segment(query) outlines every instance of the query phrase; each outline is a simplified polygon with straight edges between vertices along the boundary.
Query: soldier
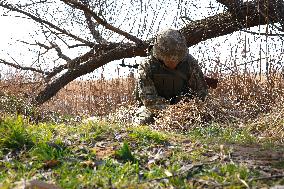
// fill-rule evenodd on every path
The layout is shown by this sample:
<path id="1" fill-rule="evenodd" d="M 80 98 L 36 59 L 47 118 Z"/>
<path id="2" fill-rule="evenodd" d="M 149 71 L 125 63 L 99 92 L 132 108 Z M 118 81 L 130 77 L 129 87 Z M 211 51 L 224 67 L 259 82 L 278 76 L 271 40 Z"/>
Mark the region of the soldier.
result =
<path id="1" fill-rule="evenodd" d="M 138 72 L 138 76 L 136 96 L 141 103 L 142 106 L 137 110 L 134 122 L 141 124 L 145 124 L 153 121 L 153 110 L 163 109 L 165 106 L 177 103 L 181 96 L 188 96 L 193 97 L 195 96 L 204 101 L 208 93 L 208 88 L 203 74 L 196 59 L 188 53 L 188 49 L 186 45 L 186 41 L 183 35 L 177 30 L 169 29 L 158 33 L 154 41 L 154 44 L 149 47 L 149 56 L 144 62 L 139 65 Z"/>

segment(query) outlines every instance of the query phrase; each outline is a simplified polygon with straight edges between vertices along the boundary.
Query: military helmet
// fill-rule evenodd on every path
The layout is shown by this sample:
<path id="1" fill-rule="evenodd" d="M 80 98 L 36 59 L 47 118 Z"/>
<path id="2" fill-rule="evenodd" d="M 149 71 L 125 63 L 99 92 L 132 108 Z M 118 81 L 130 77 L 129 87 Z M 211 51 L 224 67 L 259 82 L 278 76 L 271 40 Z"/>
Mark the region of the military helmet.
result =
<path id="1" fill-rule="evenodd" d="M 153 46 L 153 56 L 156 58 L 165 62 L 168 61 L 173 61 L 177 63 L 178 63 L 184 59 L 186 55 L 188 50 L 186 44 L 186 40 L 184 36 L 177 30 L 172 29 L 168 29 L 162 31 L 158 33 L 155 39 Z"/>

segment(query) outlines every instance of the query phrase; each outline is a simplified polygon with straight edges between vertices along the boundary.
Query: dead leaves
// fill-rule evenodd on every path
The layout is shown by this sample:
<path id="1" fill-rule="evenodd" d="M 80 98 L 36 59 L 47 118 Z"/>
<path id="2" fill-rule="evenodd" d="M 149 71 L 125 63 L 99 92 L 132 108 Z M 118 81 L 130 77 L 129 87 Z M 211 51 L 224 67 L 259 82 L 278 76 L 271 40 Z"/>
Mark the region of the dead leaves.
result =
<path id="1" fill-rule="evenodd" d="M 57 166 L 61 163 L 59 160 L 51 159 L 53 160 L 48 160 L 44 161 L 43 166 L 44 169 L 48 169 L 53 168 Z"/>
<path id="2" fill-rule="evenodd" d="M 115 153 L 115 149 L 114 146 L 107 146 L 103 147 L 95 147 L 91 149 L 94 153 L 96 157 L 96 159 L 101 160 L 111 157 L 113 157 Z"/>

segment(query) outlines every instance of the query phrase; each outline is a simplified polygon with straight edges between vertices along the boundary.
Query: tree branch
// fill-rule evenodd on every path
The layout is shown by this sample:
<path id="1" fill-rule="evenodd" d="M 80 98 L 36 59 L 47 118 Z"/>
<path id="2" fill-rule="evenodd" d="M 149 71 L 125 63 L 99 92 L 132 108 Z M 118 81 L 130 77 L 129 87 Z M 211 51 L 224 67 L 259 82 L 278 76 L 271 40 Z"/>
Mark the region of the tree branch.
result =
<path id="1" fill-rule="evenodd" d="M 64 29 L 62 29 L 59 27 L 53 24 L 52 23 L 35 16 L 30 13 L 27 12 L 23 10 L 19 9 L 12 5 L 7 3 L 1 2 L 0 1 L 0 6 L 9 10 L 17 12 L 23 14 L 27 16 L 33 20 L 39 23 L 44 24 L 72 38 L 85 44 L 86 44 L 91 47 L 93 46 L 93 43 L 90 42 L 77 36 L 72 34 Z"/>
<path id="2" fill-rule="evenodd" d="M 46 79 L 48 81 L 62 71 L 66 69 L 73 69 L 77 67 L 78 65 L 87 61 L 92 57 L 98 56 L 102 54 L 104 52 L 106 52 L 116 48 L 122 44 L 119 43 L 112 43 L 108 44 L 96 44 L 93 48 L 93 49 L 81 56 L 80 56 L 68 61 L 67 63 L 54 68 L 53 71 L 49 72 L 47 72 Z M 133 44 L 128 43 L 128 45 L 132 45 Z M 127 45 L 126 43 L 125 45 Z M 94 53 L 95 51 L 95 55 Z"/>
<path id="3" fill-rule="evenodd" d="M 241 6 L 242 5 L 242 1 L 240 0 L 216 0 L 217 2 L 222 4 L 226 6 L 229 10 L 232 10 L 237 7 L 237 8 Z"/>
<path id="4" fill-rule="evenodd" d="M 255 0 L 242 5 L 240 9 L 237 14 L 233 14 L 229 11 L 222 13 L 200 20 L 189 23 L 188 25 L 181 29 L 181 31 L 185 36 L 187 41 L 187 45 L 190 46 L 195 45 L 202 41 L 209 39 L 214 38 L 232 33 L 239 30 L 260 25 L 267 24 L 267 18 L 273 23 L 279 22 L 283 20 L 284 14 L 279 14 L 279 12 L 284 12 L 284 5 L 283 0 L 270 0 L 268 6 L 265 0 Z M 260 14 L 260 12 L 266 12 L 267 8 L 269 15 L 265 16 Z"/>
<path id="5" fill-rule="evenodd" d="M 53 82 L 47 85 L 37 96 L 35 100 L 36 105 L 37 104 L 41 104 L 45 102 L 55 95 L 61 88 L 65 86 L 72 81 L 77 78 L 88 73 L 90 73 L 96 69 L 110 62 L 115 60 L 119 60 L 123 58 L 129 58 L 137 56 L 146 56 L 146 50 L 149 44 L 140 45 L 136 44 L 122 44 L 122 45 L 117 47 L 117 48 L 110 50 L 96 57 L 94 57 L 85 63 L 79 65 L 73 69 L 70 69 L 60 77 L 58 78 Z"/>
<path id="6" fill-rule="evenodd" d="M 42 74 L 46 74 L 46 72 L 42 71 L 42 70 L 30 67 L 28 67 L 20 66 L 20 65 L 8 62 L 2 59 L 0 59 L 0 63 L 2 63 L 2 64 L 10 66 L 16 68 L 16 69 L 25 70 L 36 72 Z"/>
<path id="7" fill-rule="evenodd" d="M 64 54 L 63 54 L 61 49 L 57 44 L 53 43 L 51 43 L 51 46 L 53 49 L 54 47 L 57 52 L 58 57 L 66 61 L 71 61 L 71 58 L 70 58 Z"/>
<path id="8" fill-rule="evenodd" d="M 92 15 L 87 12 L 84 11 L 85 19 L 86 17 L 87 24 L 91 33 L 93 37 L 96 41 L 98 43 L 107 43 L 107 40 L 104 39 L 98 30 L 96 30 L 96 25 L 99 25 L 94 22 L 93 23 L 92 16 Z M 79 1 L 89 7 L 89 2 L 84 0 L 81 0 Z"/>
<path id="9" fill-rule="evenodd" d="M 139 44 L 144 42 L 140 39 L 124 31 L 120 30 L 120 29 L 113 26 L 106 21 L 99 17 L 98 15 L 88 8 L 89 7 L 85 5 L 78 2 L 74 0 L 60 0 L 62 1 L 68 5 L 69 5 L 74 8 L 79 9 L 83 11 L 87 14 L 92 15 L 92 17 L 96 20 L 98 24 L 100 24 L 105 27 L 105 28 L 121 35 L 134 42 Z"/>

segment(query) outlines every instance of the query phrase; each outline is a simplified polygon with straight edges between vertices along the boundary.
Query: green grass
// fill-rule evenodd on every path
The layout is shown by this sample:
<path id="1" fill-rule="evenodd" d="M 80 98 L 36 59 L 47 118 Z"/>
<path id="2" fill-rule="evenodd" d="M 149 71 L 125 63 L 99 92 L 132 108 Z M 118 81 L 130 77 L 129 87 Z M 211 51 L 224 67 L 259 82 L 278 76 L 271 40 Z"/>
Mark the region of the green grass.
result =
<path id="1" fill-rule="evenodd" d="M 20 115 L 16 119 L 10 118 L 9 117 L 0 122 L 0 148 L 6 149 L 9 150 L 19 150 L 25 147 L 30 148 L 33 144 L 32 136 L 27 130 L 28 125 L 23 119 Z"/>
<path id="2" fill-rule="evenodd" d="M 188 133 L 189 137 L 195 140 L 200 140 L 208 142 L 226 142 L 230 143 L 247 144 L 256 143 L 257 139 L 254 135 L 250 133 L 248 129 L 244 128 L 237 128 L 225 126 L 222 126 L 216 123 L 211 124 L 203 126 L 196 128 L 195 128 Z"/>
<path id="3" fill-rule="evenodd" d="M 152 130 L 146 126 L 132 127 L 101 122 L 82 124 L 66 124 L 44 123 L 32 124 L 19 116 L 3 118 L 0 123 L 0 188 L 12 188 L 14 183 L 23 179 L 37 179 L 45 181 L 50 181 L 64 188 L 182 188 L 213 187 L 245 188 L 247 183 L 250 187 L 267 187 L 277 183 L 281 183 L 282 179 L 272 180 L 268 185 L 266 181 L 249 182 L 253 177 L 261 177 L 259 170 L 237 162 L 229 156 L 234 150 L 234 146 L 228 147 L 224 144 L 230 143 L 234 145 L 244 145 L 256 143 L 257 139 L 248 129 L 243 128 L 225 127 L 217 124 L 196 128 L 185 134 L 160 132 Z M 283 159 L 272 162 L 271 166 L 284 171 Z M 261 143 L 259 148 L 265 148 L 266 143 Z M 110 155 L 98 154 L 109 151 Z M 279 148 L 271 148 L 276 150 L 279 154 Z M 192 167 L 183 172 L 186 167 Z M 196 164 L 200 166 L 191 166 Z"/>
<path id="4" fill-rule="evenodd" d="M 127 142 L 124 142 L 121 148 L 116 151 L 115 153 L 116 157 L 122 160 L 127 162 L 128 161 L 133 162 L 137 161 L 136 160 L 133 154 L 132 153 L 130 148 Z"/>
<path id="5" fill-rule="evenodd" d="M 233 186 L 236 188 L 246 188 L 249 181 L 249 178 L 255 177 L 259 175 L 258 172 L 254 171 L 250 171 L 246 166 L 239 164 L 240 165 L 233 163 L 227 163 L 225 164 L 221 164 L 211 167 L 211 169 L 205 169 L 203 172 L 199 173 L 198 172 L 200 179 L 214 181 L 215 185 L 220 187 L 221 186 L 225 187 L 226 186 Z"/>
<path id="6" fill-rule="evenodd" d="M 164 133 L 151 130 L 149 127 L 145 126 L 141 126 L 139 127 L 129 128 L 128 131 L 130 131 L 129 136 L 131 138 L 141 143 L 146 144 L 163 144 L 167 142 L 168 140 L 168 136 Z"/>

